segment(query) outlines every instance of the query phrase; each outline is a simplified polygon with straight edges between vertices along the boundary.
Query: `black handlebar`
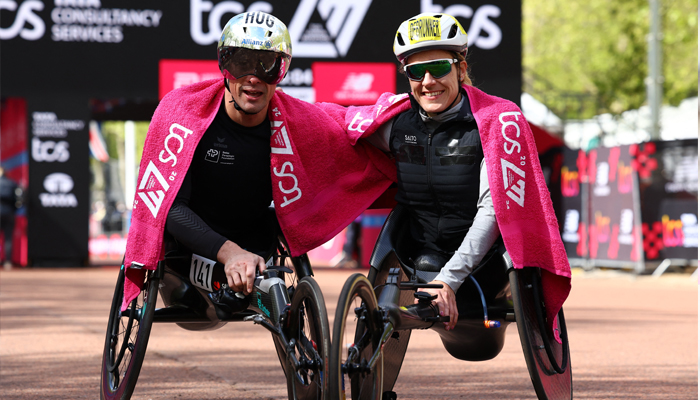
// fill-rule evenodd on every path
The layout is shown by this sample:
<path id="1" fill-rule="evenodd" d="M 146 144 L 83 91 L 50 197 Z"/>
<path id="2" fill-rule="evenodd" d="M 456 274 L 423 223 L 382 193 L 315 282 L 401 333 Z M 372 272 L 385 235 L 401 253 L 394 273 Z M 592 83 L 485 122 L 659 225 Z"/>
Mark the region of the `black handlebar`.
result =
<path id="1" fill-rule="evenodd" d="M 443 288 L 443 284 L 430 284 L 426 283 L 408 282 L 401 282 L 398 287 L 402 290 L 409 290 L 422 288 L 437 289 Z"/>

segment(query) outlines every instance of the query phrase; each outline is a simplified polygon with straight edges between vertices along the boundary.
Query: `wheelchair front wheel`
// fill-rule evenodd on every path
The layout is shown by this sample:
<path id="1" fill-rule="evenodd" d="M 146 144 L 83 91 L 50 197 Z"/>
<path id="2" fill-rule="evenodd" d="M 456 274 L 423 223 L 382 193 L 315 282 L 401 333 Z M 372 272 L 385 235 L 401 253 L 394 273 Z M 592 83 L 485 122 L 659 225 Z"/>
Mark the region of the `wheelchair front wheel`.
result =
<path id="1" fill-rule="evenodd" d="M 552 324 L 545 321 L 545 313 L 539 269 L 529 267 L 521 270 L 512 269 L 510 273 L 511 290 L 514 302 L 514 308 L 518 330 L 527 366 L 536 393 L 539 400 L 570 400 L 573 396 L 571 364 L 568 337 L 563 309 L 559 311 L 556 322 L 561 343 L 553 337 Z"/>
<path id="2" fill-rule="evenodd" d="M 295 342 L 293 355 L 299 363 L 298 370 L 290 361 L 285 362 L 289 398 L 303 400 L 325 400 L 330 399 L 329 382 L 329 374 L 330 332 L 326 307 L 321 290 L 316 281 L 309 276 L 301 279 L 295 289 L 291 304 L 288 322 L 287 340 Z M 288 361 L 291 354 L 287 354 Z"/>
<path id="3" fill-rule="evenodd" d="M 377 319 L 379 312 L 376 296 L 370 282 L 361 274 L 354 274 L 346 282 L 341 292 L 335 316 L 331 357 L 331 393 L 333 398 L 340 399 L 369 399 L 380 400 L 382 396 L 383 372 L 383 356 L 379 348 L 382 329 L 381 323 Z M 376 352 L 380 353 L 374 368 L 369 367 L 369 361 Z"/>
<path id="4" fill-rule="evenodd" d="M 100 399 L 105 400 L 121 400 L 130 398 L 136 385 L 145 354 L 153 320 L 159 281 L 155 276 L 154 271 L 147 271 L 142 290 L 138 297 L 133 300 L 125 312 L 121 312 L 124 291 L 125 269 L 122 268 L 119 274 L 110 312 L 102 362 Z"/>

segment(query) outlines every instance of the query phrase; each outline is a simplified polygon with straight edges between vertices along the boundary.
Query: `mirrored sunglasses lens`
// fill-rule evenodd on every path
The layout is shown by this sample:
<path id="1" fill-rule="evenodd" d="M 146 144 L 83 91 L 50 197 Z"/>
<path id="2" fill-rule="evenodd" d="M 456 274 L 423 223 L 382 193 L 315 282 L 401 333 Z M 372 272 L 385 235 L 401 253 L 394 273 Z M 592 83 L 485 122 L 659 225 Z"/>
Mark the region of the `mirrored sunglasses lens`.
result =
<path id="1" fill-rule="evenodd" d="M 414 65 L 410 65 L 405 69 L 408 77 L 410 79 L 418 81 L 423 79 L 424 76 L 427 68 L 425 64 L 418 64 Z"/>
<path id="2" fill-rule="evenodd" d="M 446 76 L 451 70 L 451 65 L 449 61 L 443 60 L 422 64 L 409 65 L 406 69 L 407 75 L 410 79 L 418 81 L 422 80 L 424 77 L 427 70 L 431 75 L 435 78 L 440 78 Z"/>
<path id="3" fill-rule="evenodd" d="M 447 61 L 441 61 L 433 64 L 428 68 L 432 76 L 436 78 L 440 78 L 446 76 L 451 70 L 451 64 Z"/>
<path id="4" fill-rule="evenodd" d="M 262 66 L 265 70 L 269 70 L 273 68 L 277 62 L 278 56 L 276 53 L 259 52 L 257 60 L 257 64 Z"/>
<path id="5" fill-rule="evenodd" d="M 280 70 L 281 62 L 277 62 L 279 59 L 275 59 L 271 64 L 262 62 L 262 61 L 257 64 L 255 71 L 255 75 L 262 80 L 269 84 L 273 84 L 278 83 L 278 77 Z"/>
<path id="6" fill-rule="evenodd" d="M 269 84 L 279 83 L 279 74 L 282 63 L 281 56 L 271 52 L 255 51 L 247 49 L 239 48 L 229 57 L 230 61 L 226 64 L 226 68 L 231 75 L 236 79 L 240 78 L 247 75 L 254 75 L 265 82 Z"/>

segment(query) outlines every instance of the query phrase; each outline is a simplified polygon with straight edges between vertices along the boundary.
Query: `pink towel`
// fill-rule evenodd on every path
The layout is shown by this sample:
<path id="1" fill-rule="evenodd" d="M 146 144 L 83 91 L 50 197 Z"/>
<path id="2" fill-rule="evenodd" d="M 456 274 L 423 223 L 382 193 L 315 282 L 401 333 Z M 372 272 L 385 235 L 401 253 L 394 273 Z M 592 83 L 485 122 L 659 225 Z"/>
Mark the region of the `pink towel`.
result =
<path id="1" fill-rule="evenodd" d="M 516 268 L 539 267 L 543 270 L 542 279 L 547 317 L 552 322 L 571 290 L 571 271 L 560 235 L 549 192 L 544 180 L 533 135 L 520 109 L 513 103 L 504 99 L 489 95 L 471 86 L 464 86 L 469 98 L 471 108 L 478 125 L 487 167 L 489 184 L 499 227 L 507 250 Z"/>
<path id="2" fill-rule="evenodd" d="M 368 135 L 389 119 L 410 107 L 409 102 L 394 103 L 407 95 L 383 94 L 374 106 L 348 108 L 331 104 L 309 104 L 277 91 L 267 112 L 271 123 L 271 169 L 274 201 L 278 220 L 294 255 L 305 253 L 331 239 L 379 197 L 396 178 L 394 163 L 379 150 L 364 142 L 356 143 L 359 136 Z M 124 265 L 131 268 L 133 262 L 143 265 L 143 269 L 127 268 L 123 309 L 139 294 L 146 269 L 154 269 L 163 256 L 163 233 L 167 214 L 185 175 L 197 144 L 215 116 L 224 94 L 223 79 L 217 79 L 199 83 L 170 92 L 160 103 L 150 124 L 142 158 Z"/>
<path id="3" fill-rule="evenodd" d="M 374 106 L 346 107 L 326 103 L 309 104 L 276 92 L 268 111 L 272 129 L 271 173 L 277 216 L 294 256 L 306 252 L 329 240 L 365 210 L 396 179 L 395 164 L 379 150 L 358 139 L 370 135 L 382 124 L 411 107 L 407 95 L 383 94 Z M 465 86 L 480 133 L 488 169 L 488 177 L 500 231 L 516 269 L 529 266 L 542 268 L 548 318 L 551 322 L 570 292 L 570 269 L 547 188 L 543 178 L 532 133 L 519 108 L 512 102 L 486 94 L 472 86 Z M 162 240 L 166 215 L 182 182 L 197 143 L 215 116 L 224 93 L 223 81 L 219 79 L 196 84 L 173 91 L 162 100 L 150 125 L 142 159 L 124 266 L 137 262 L 153 270 L 163 255 Z M 143 281 L 144 271 L 128 268 L 123 309 L 138 294 Z"/>
<path id="4" fill-rule="evenodd" d="M 164 256 L 162 241 L 167 214 L 189 167 L 197 143 L 213 120 L 221 102 L 224 92 L 210 81 L 187 86 L 167 94 L 159 104 L 151 121 L 145 143 L 141 161 L 136 195 L 134 200 L 125 256 L 124 267 L 127 267 L 122 310 L 125 310 L 130 302 L 137 297 L 144 282 L 145 270 L 132 268 L 132 262 L 140 264 L 146 269 L 155 269 L 158 261 Z M 219 86 L 223 87 L 222 79 Z"/>
<path id="5" fill-rule="evenodd" d="M 372 133 L 385 122 L 411 106 L 407 102 L 391 103 L 407 97 L 388 94 L 382 94 L 375 105 L 363 107 L 344 107 L 328 103 L 309 104 L 285 95 L 277 95 L 272 99 L 270 117 L 273 132 L 272 143 L 272 163 L 273 197 L 279 222 L 294 256 L 302 254 L 330 240 L 378 198 L 396 178 L 395 163 L 373 146 L 356 140 Z"/>

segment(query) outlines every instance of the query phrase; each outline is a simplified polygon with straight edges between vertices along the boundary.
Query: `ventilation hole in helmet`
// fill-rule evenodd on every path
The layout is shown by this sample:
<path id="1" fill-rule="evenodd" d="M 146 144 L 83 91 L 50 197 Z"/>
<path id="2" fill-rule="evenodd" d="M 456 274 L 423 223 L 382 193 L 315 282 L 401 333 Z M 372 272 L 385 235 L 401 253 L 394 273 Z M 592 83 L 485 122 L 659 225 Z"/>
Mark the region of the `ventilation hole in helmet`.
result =
<path id="1" fill-rule="evenodd" d="M 266 37 L 271 37 L 272 35 L 272 31 L 267 31 Z"/>
<path id="2" fill-rule="evenodd" d="M 401 34 L 399 33 L 397 33 L 397 42 L 398 42 L 400 46 L 405 46 L 405 43 L 403 39 Z"/>
<path id="3" fill-rule="evenodd" d="M 440 19 L 442 16 L 442 14 L 435 14 L 433 17 L 433 18 Z"/>
<path id="4" fill-rule="evenodd" d="M 408 20 L 409 22 L 417 20 L 415 19 L 417 18 L 412 18 Z"/>
<path id="5" fill-rule="evenodd" d="M 247 34 L 247 27 L 244 26 L 243 29 L 244 33 Z"/>
<path id="6" fill-rule="evenodd" d="M 455 23 L 451 28 L 448 34 L 448 38 L 450 39 L 455 37 L 457 33 L 458 27 Z"/>

